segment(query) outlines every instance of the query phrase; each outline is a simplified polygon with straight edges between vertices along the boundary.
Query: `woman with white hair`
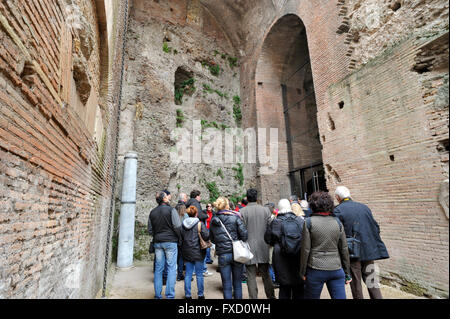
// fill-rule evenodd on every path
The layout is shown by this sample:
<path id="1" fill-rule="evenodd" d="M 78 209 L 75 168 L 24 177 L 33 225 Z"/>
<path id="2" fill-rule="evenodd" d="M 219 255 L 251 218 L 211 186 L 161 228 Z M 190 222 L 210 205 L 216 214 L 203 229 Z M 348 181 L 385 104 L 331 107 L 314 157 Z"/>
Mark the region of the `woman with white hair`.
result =
<path id="1" fill-rule="evenodd" d="M 272 262 L 276 278 L 279 285 L 279 299 L 303 299 L 304 284 L 302 279 L 299 274 L 300 270 L 300 250 L 301 236 L 304 219 L 300 216 L 296 216 L 292 211 L 290 203 L 288 199 L 281 199 L 278 204 L 279 211 L 277 216 L 267 227 L 264 238 L 265 242 L 273 247 Z"/>

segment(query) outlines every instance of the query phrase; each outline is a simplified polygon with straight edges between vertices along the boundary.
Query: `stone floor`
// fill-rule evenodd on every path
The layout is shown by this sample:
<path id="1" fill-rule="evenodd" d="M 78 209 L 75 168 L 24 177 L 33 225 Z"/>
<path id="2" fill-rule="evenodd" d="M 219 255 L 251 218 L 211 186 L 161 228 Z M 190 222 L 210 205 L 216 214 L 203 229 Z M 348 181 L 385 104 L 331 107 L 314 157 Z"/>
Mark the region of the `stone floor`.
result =
<path id="1" fill-rule="evenodd" d="M 153 299 L 154 297 L 152 264 L 148 263 L 142 263 L 136 262 L 134 267 L 128 270 L 117 270 L 113 273 L 113 277 L 107 289 L 107 297 L 110 299 Z M 213 275 L 209 277 L 205 277 L 205 297 L 208 299 L 223 299 L 220 274 L 216 272 L 217 266 L 217 258 L 212 265 L 208 265 L 208 269 Z M 420 299 L 418 297 L 393 288 L 388 286 L 383 285 L 381 289 L 384 299 Z M 175 291 L 177 300 L 184 298 L 184 281 L 177 281 Z M 262 281 L 261 277 L 257 277 L 258 287 L 258 298 L 264 299 L 265 297 Z M 192 294 L 194 299 L 197 297 L 196 292 L 196 283 L 195 276 L 192 285 Z M 248 294 L 247 285 L 243 283 L 243 298 L 248 300 Z M 330 297 L 326 288 L 323 288 L 321 299 L 329 299 Z M 347 298 L 351 298 L 350 286 L 348 284 L 346 287 Z M 368 298 L 367 289 L 364 288 L 365 298 Z M 278 289 L 275 290 L 276 296 L 278 296 Z M 164 294 L 165 285 L 163 288 L 163 296 Z"/>

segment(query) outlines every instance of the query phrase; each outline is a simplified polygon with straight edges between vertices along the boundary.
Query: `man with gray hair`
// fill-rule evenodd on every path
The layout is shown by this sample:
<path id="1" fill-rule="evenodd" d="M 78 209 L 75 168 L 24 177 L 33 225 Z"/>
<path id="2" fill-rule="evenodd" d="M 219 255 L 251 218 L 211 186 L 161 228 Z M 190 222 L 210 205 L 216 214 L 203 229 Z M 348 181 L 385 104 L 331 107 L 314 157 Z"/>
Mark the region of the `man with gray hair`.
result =
<path id="1" fill-rule="evenodd" d="M 347 238 L 355 238 L 361 242 L 359 256 L 350 259 L 350 269 L 352 280 L 350 284 L 352 293 L 354 299 L 363 299 L 363 295 L 361 281 L 361 277 L 368 288 L 369 294 L 371 299 L 382 299 L 380 288 L 376 271 L 377 267 L 374 263 L 375 260 L 386 259 L 390 257 L 385 246 L 380 237 L 380 229 L 378 224 L 374 218 L 371 211 L 368 206 L 352 200 L 350 196 L 350 192 L 348 188 L 344 186 L 338 186 L 335 191 L 335 197 L 339 204 L 334 210 L 334 214 L 342 221 Z"/>
<path id="2" fill-rule="evenodd" d="M 181 222 L 177 211 L 169 205 L 169 198 L 166 192 L 162 191 L 157 193 L 156 198 L 158 206 L 150 212 L 148 222 L 148 232 L 153 237 L 155 253 L 155 268 L 154 281 L 155 299 L 162 299 L 163 273 L 165 266 L 167 262 L 167 280 L 165 294 L 167 299 L 175 299 L 175 287 L 177 271 L 177 265 L 178 245 L 181 244 Z"/>
<path id="3" fill-rule="evenodd" d="M 187 201 L 187 194 L 185 193 L 180 193 L 179 195 L 178 202 L 181 202 L 186 203 Z"/>

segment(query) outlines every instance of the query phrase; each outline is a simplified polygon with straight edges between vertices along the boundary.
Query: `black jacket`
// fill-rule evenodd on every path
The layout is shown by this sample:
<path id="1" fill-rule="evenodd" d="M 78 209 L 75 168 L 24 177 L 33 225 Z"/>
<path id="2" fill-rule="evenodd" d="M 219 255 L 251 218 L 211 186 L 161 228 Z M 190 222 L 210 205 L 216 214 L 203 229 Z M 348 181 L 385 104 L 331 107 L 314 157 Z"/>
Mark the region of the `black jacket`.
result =
<path id="1" fill-rule="evenodd" d="M 287 213 L 279 213 L 276 219 L 268 224 L 264 237 L 265 242 L 269 245 L 274 247 L 272 257 L 272 264 L 274 269 L 277 282 L 281 285 L 298 285 L 303 283 L 300 273 L 300 252 L 295 256 L 287 256 L 281 252 L 281 238 L 282 234 L 281 227 L 283 220 L 289 217 L 297 218 L 303 224 L 304 221 L 302 217 L 297 217 L 292 211 Z"/>
<path id="2" fill-rule="evenodd" d="M 200 203 L 194 198 L 190 198 L 187 202 L 186 204 L 186 208 L 188 208 L 190 206 L 195 206 L 197 209 L 198 213 L 198 217 L 201 222 L 206 223 L 206 219 L 208 218 L 208 215 L 204 213 Z"/>
<path id="3" fill-rule="evenodd" d="M 152 210 L 149 215 L 148 226 L 148 230 L 149 234 L 153 236 L 153 240 L 155 243 L 164 242 L 174 242 L 181 243 L 181 222 L 177 211 L 166 203 L 162 203 L 162 204 Z"/>
<path id="4" fill-rule="evenodd" d="M 231 212 L 225 211 L 220 211 L 213 217 L 210 223 L 210 237 L 211 241 L 215 244 L 216 253 L 219 255 L 233 252 L 232 242 L 223 228 L 220 222 L 221 220 L 233 240 L 238 240 L 247 241 L 248 237 L 247 230 L 242 220 L 237 216 Z"/>
<path id="5" fill-rule="evenodd" d="M 380 229 L 378 224 L 374 218 L 370 209 L 366 205 L 350 200 L 345 200 L 334 209 L 334 213 L 343 223 L 345 231 L 347 237 L 352 237 L 354 236 L 361 241 L 361 256 L 360 261 L 370 261 L 389 258 L 389 255 L 385 245 L 381 239 L 380 234 Z"/>
<path id="6" fill-rule="evenodd" d="M 198 218 L 187 217 L 182 224 L 182 244 L 181 248 L 183 260 L 190 262 L 201 261 L 205 259 L 206 249 L 201 249 L 200 246 L 198 231 L 198 222 L 201 226 L 201 236 L 205 241 L 209 240 L 209 232 L 204 224 L 200 222 Z"/>

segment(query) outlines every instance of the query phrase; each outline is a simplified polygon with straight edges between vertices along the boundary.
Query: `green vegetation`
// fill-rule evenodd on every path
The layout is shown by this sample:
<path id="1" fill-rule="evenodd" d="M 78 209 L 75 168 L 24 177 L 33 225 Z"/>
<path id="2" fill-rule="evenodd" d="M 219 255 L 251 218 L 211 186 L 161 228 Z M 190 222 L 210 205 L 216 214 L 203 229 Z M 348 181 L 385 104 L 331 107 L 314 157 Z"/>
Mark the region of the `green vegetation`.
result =
<path id="1" fill-rule="evenodd" d="M 220 65 L 217 64 L 213 61 L 205 61 L 205 60 L 201 62 L 203 68 L 204 67 L 208 67 L 211 74 L 212 74 L 215 76 L 219 76 L 220 73 L 222 69 L 221 69 Z"/>
<path id="2" fill-rule="evenodd" d="M 210 94 L 215 93 L 222 98 L 229 99 L 229 98 L 228 94 L 221 91 L 217 89 L 213 89 L 209 84 L 203 84 L 203 90 L 204 94 L 206 92 Z"/>
<path id="3" fill-rule="evenodd" d="M 176 126 L 180 128 L 182 127 L 185 119 L 183 113 L 184 112 L 180 109 L 177 109 L 176 112 L 177 116 L 176 114 Z"/>
<path id="4" fill-rule="evenodd" d="M 236 172 L 235 179 L 239 181 L 239 185 L 242 186 L 243 186 L 244 182 L 243 165 L 240 163 L 238 163 L 237 167 L 233 167 L 232 169 Z"/>
<path id="5" fill-rule="evenodd" d="M 214 56 L 216 56 L 220 54 L 220 57 L 225 60 L 227 60 L 230 67 L 230 68 L 234 68 L 234 67 L 238 66 L 238 58 L 227 55 L 229 54 L 219 52 L 218 50 L 214 50 L 213 53 Z"/>
<path id="6" fill-rule="evenodd" d="M 243 201 L 242 200 L 246 195 L 246 193 L 244 193 L 241 195 L 240 195 L 236 193 L 234 194 L 230 196 L 229 195 L 229 200 L 235 204 L 236 205 L 239 201 Z"/>
<path id="7" fill-rule="evenodd" d="M 215 76 L 218 76 L 220 73 L 221 69 L 219 65 L 216 65 L 210 64 L 209 67 L 210 72 Z"/>
<path id="8" fill-rule="evenodd" d="M 172 51 L 172 47 L 169 47 L 166 41 L 165 43 L 164 41 L 163 46 L 163 51 L 166 53 L 171 53 Z"/>
<path id="9" fill-rule="evenodd" d="M 224 177 L 223 172 L 221 168 L 219 168 L 216 173 L 216 176 L 218 176 L 222 178 L 223 180 Z"/>
<path id="10" fill-rule="evenodd" d="M 224 124 L 223 123 L 219 124 L 216 122 L 215 121 L 209 122 L 206 120 L 202 119 L 201 121 L 201 125 L 202 129 L 211 128 L 213 128 L 225 130 L 227 128 L 229 128 L 230 127 Z"/>
<path id="11" fill-rule="evenodd" d="M 237 125 L 240 126 L 241 124 L 242 117 L 241 108 L 240 106 L 241 100 L 239 96 L 235 95 L 233 98 L 234 105 L 233 106 L 233 115 L 235 119 Z"/>
<path id="12" fill-rule="evenodd" d="M 235 57 L 228 57 L 228 60 L 230 68 L 233 68 L 237 66 L 237 61 L 239 60 Z"/>
<path id="13" fill-rule="evenodd" d="M 205 180 L 205 185 L 209 192 L 209 200 L 210 202 L 214 202 L 220 195 L 219 189 L 218 188 L 216 184 L 216 182 L 206 182 Z"/>
<path id="14" fill-rule="evenodd" d="M 175 104 L 180 105 L 182 104 L 182 99 L 185 93 L 190 95 L 194 93 L 196 89 L 194 83 L 195 83 L 195 79 L 194 78 L 190 78 L 182 82 L 180 86 L 175 88 Z"/>
<path id="15" fill-rule="evenodd" d="M 210 87 L 211 86 L 207 84 L 203 84 L 203 91 L 206 92 L 210 93 L 214 93 L 214 90 Z"/>

